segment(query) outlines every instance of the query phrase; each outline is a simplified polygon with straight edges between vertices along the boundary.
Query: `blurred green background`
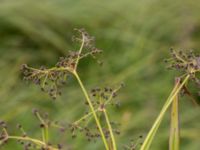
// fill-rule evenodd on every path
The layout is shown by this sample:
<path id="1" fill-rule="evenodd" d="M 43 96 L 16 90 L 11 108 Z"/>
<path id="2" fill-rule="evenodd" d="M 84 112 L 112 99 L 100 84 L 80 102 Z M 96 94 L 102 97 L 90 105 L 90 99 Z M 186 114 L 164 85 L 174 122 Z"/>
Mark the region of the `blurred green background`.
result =
<path id="1" fill-rule="evenodd" d="M 85 111 L 83 96 L 76 82 L 72 78 L 63 90 L 63 95 L 53 102 L 47 94 L 41 92 L 39 88 L 31 84 L 27 84 L 23 81 L 19 70 L 21 64 L 26 63 L 32 66 L 37 67 L 42 65 L 51 66 L 55 64 L 59 57 L 65 55 L 68 50 L 73 50 L 75 47 L 71 41 L 71 38 L 74 33 L 73 28 L 84 28 L 92 35 L 96 37 L 96 43 L 97 47 L 104 50 L 102 57 L 104 64 L 101 68 L 93 59 L 87 59 L 81 62 L 79 69 L 80 75 L 86 85 L 87 89 L 100 85 L 115 85 L 123 81 L 126 85 L 121 92 L 119 98 L 122 106 L 118 109 L 109 110 L 111 119 L 120 123 L 121 135 L 117 137 L 117 141 L 119 149 L 123 149 L 123 145 L 129 143 L 131 138 L 137 138 L 140 134 L 144 135 L 148 132 L 172 88 L 174 77 L 178 75 L 176 71 L 168 71 L 163 63 L 163 59 L 169 57 L 169 48 L 173 47 L 177 49 L 185 50 L 194 49 L 197 53 L 200 46 L 200 3 L 196 0 L 127 0 L 102 0 L 100 1 L 90 0 L 2 0 L 0 2 L 0 119 L 8 122 L 9 126 L 9 132 L 15 134 L 20 134 L 16 129 L 16 123 L 21 123 L 27 132 L 34 137 L 40 137 L 40 131 L 38 128 L 38 121 L 32 116 L 32 108 L 37 108 L 49 113 L 51 118 L 55 120 L 61 120 L 65 122 L 72 122 L 80 117 L 81 113 Z M 181 150 L 200 150 L 200 109 L 192 106 L 187 97 L 180 101 L 181 143 Z M 75 150 L 103 150 L 101 141 L 94 143 L 89 143 L 81 136 L 72 140 L 69 133 L 58 135 L 52 131 L 51 135 L 53 143 L 60 142 L 66 145 L 66 149 L 70 147 Z M 169 119 L 169 112 L 168 112 L 150 149 L 157 150 L 168 150 Z M 7 145 L 0 147 L 3 150 L 19 150 L 23 148 L 14 141 L 10 141 Z"/>

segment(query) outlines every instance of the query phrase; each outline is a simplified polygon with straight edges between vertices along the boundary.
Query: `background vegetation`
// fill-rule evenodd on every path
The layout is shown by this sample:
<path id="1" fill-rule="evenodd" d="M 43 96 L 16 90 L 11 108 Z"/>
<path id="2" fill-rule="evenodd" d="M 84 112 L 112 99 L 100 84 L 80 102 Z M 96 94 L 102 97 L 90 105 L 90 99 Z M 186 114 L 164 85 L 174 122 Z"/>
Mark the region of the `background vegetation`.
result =
<path id="1" fill-rule="evenodd" d="M 178 0 L 174 1 L 170 0 L 119 0 L 111 1 L 103 0 L 99 1 L 91 0 L 17 0 L 2 0 L 0 3 L 0 119 L 8 121 L 6 122 L 14 129 L 9 132 L 16 133 L 15 127 L 17 123 L 21 123 L 28 132 L 34 136 L 40 136 L 37 120 L 32 115 L 32 108 L 38 108 L 49 113 L 51 118 L 55 120 L 61 120 L 65 122 L 71 122 L 79 118 L 81 113 L 85 111 L 83 101 L 83 96 L 76 82 L 70 80 L 67 87 L 63 89 L 63 95 L 55 101 L 51 100 L 48 95 L 41 92 L 38 88 L 33 85 L 25 84 L 22 80 L 19 69 L 21 64 L 26 63 L 36 67 L 43 65 L 50 66 L 56 63 L 59 57 L 66 54 L 68 50 L 73 50 L 77 47 L 70 41 L 73 34 L 73 28 L 85 28 L 88 32 L 96 37 L 96 43 L 98 47 L 104 50 L 102 57 L 104 64 L 101 68 L 91 59 L 87 59 L 81 62 L 79 71 L 88 89 L 100 85 L 114 85 L 123 81 L 126 85 L 121 92 L 119 99 L 121 100 L 121 107 L 118 109 L 110 110 L 112 119 L 120 123 L 121 134 L 117 139 L 120 149 L 129 142 L 131 138 L 136 138 L 141 134 L 145 135 L 149 130 L 160 110 L 174 83 L 174 76 L 179 75 L 174 71 L 167 71 L 163 59 L 168 57 L 168 49 L 172 47 L 185 50 L 194 49 L 197 53 L 200 46 L 200 3 L 195 0 Z M 181 125 L 181 150 L 199 150 L 200 146 L 200 110 L 192 106 L 187 97 L 180 101 Z M 68 131 L 65 135 L 59 135 L 62 140 L 61 143 L 67 143 L 68 147 L 75 149 L 103 149 L 100 142 L 96 143 L 89 143 L 81 136 L 74 140 L 70 138 Z M 167 116 L 160 129 L 153 144 L 152 150 L 168 150 L 169 116 Z M 0 148 L 1 150 L 21 149 L 21 146 L 15 142 L 10 141 L 8 145 Z M 52 137 L 53 141 L 58 140 L 53 130 Z M 62 138 L 67 135 L 68 139 Z"/>

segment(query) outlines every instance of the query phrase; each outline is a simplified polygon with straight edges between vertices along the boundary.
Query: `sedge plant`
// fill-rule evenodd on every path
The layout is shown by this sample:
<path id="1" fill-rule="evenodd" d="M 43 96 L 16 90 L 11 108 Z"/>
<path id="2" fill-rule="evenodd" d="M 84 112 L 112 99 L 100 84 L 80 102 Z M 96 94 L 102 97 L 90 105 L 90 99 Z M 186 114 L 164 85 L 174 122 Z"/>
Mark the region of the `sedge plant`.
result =
<path id="1" fill-rule="evenodd" d="M 50 138 L 49 133 L 51 128 L 57 128 L 62 131 L 69 129 L 74 139 L 76 136 L 77 132 L 83 132 L 88 141 L 95 141 L 101 137 L 105 150 L 118 150 L 119 148 L 116 141 L 116 134 L 121 133 L 117 128 L 117 123 L 111 121 L 107 106 L 109 105 L 118 106 L 118 103 L 115 99 L 117 93 L 123 85 L 123 83 L 115 87 L 98 87 L 94 88 L 89 92 L 86 88 L 79 74 L 78 67 L 80 60 L 89 56 L 90 56 L 96 59 L 96 55 L 101 54 L 103 51 L 95 47 L 94 38 L 87 33 L 84 29 L 76 29 L 77 35 L 73 37 L 73 41 L 74 41 L 80 44 L 80 48 L 76 51 L 70 51 L 67 56 L 61 57 L 54 67 L 50 68 L 47 68 L 43 66 L 39 68 L 33 68 L 24 63 L 21 67 L 24 79 L 34 83 L 40 87 L 42 91 L 48 93 L 52 99 L 56 99 L 61 93 L 61 88 L 67 83 L 69 76 L 73 76 L 76 79 L 85 98 L 85 104 L 88 110 L 79 120 L 70 123 L 66 126 L 57 122 L 51 121 L 48 117 L 48 115 L 41 115 L 38 110 L 34 110 L 33 113 L 38 119 L 40 123 L 41 134 L 41 138 L 34 138 L 28 135 L 23 128 L 22 125 L 18 125 L 18 129 L 22 132 L 22 135 L 18 136 L 10 134 L 4 121 L 0 121 L 0 126 L 2 127 L 2 131 L 0 135 L 0 145 L 5 144 L 8 140 L 15 139 L 23 145 L 25 150 L 37 149 L 48 150 L 59 150 L 63 148 L 60 144 L 52 144 Z M 155 138 L 155 135 L 162 121 L 164 116 L 171 105 L 171 118 L 169 142 L 169 150 L 179 150 L 180 145 L 179 120 L 179 108 L 178 106 L 180 93 L 188 94 L 191 95 L 187 87 L 187 85 L 190 80 L 194 81 L 198 85 L 200 85 L 200 81 L 197 75 L 200 70 L 200 56 L 195 55 L 193 52 L 187 53 L 181 51 L 177 52 L 171 49 L 172 58 L 165 60 L 170 64 L 169 68 L 177 69 L 182 72 L 181 76 L 176 78 L 174 87 L 166 101 L 161 111 L 147 135 L 143 143 L 140 142 L 142 135 L 134 142 L 132 140 L 130 145 L 125 145 L 123 149 L 130 150 L 136 150 L 141 144 L 140 150 L 149 150 L 152 143 Z M 100 65 L 101 61 L 97 60 Z"/>
<path id="2" fill-rule="evenodd" d="M 84 132 L 88 140 L 96 139 L 101 137 L 103 143 L 106 150 L 117 150 L 117 147 L 114 134 L 119 134 L 119 131 L 113 127 L 116 123 L 110 121 L 110 118 L 107 109 L 107 105 L 117 105 L 117 102 L 112 100 L 116 97 L 119 90 L 123 85 L 121 84 L 115 88 L 108 87 L 100 88 L 95 88 L 88 92 L 84 84 L 79 75 L 78 71 L 78 67 L 80 60 L 86 57 L 90 56 L 96 59 L 96 55 L 102 53 L 102 50 L 95 47 L 94 41 L 94 37 L 90 36 L 84 29 L 74 29 L 77 31 L 77 35 L 72 38 L 76 43 L 80 43 L 80 47 L 78 51 L 70 51 L 68 55 L 64 57 L 61 57 L 54 67 L 50 68 L 47 68 L 43 66 L 39 68 L 34 68 L 24 64 L 20 67 L 23 74 L 25 80 L 31 81 L 37 85 L 39 85 L 42 91 L 48 93 L 51 98 L 56 99 L 61 93 L 61 87 L 66 84 L 69 76 L 73 76 L 77 81 L 82 91 L 85 98 L 85 104 L 88 106 L 89 110 L 85 115 L 73 123 L 70 123 L 67 128 L 69 128 L 72 134 L 72 137 L 75 137 L 77 131 Z M 21 136 L 11 136 L 8 132 L 4 122 L 0 123 L 3 127 L 1 138 L 1 143 L 5 143 L 8 139 L 14 139 L 22 141 L 28 141 L 28 146 L 24 147 L 27 149 L 31 149 L 31 143 L 35 144 L 35 148 L 43 149 L 48 150 L 56 150 L 61 148 L 61 146 L 54 147 L 50 144 L 49 137 L 49 129 L 51 126 L 63 129 L 66 128 L 54 123 L 46 123 L 36 111 L 35 114 L 41 123 L 42 135 L 42 139 L 40 140 L 32 138 L 24 134 Z M 83 123 L 86 119 L 90 120 L 94 119 L 95 125 L 93 131 L 86 126 L 89 121 Z M 101 115 L 105 118 L 100 120 Z M 100 60 L 96 61 L 101 64 Z"/>

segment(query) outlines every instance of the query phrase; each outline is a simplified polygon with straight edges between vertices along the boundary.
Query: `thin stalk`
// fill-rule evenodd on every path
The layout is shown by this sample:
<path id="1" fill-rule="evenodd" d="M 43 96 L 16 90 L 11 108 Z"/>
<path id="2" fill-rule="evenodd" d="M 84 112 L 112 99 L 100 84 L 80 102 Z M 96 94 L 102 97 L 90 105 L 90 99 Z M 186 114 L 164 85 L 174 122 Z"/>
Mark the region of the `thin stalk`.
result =
<path id="1" fill-rule="evenodd" d="M 106 123 L 107 123 L 110 134 L 112 143 L 113 147 L 112 145 L 113 149 L 113 150 L 117 150 L 117 148 L 114 135 L 113 132 L 112 126 L 111 126 L 110 122 L 106 109 L 103 109 L 104 117 L 105 115 Z"/>
<path id="2" fill-rule="evenodd" d="M 40 129 L 42 130 L 42 140 L 45 144 L 46 142 L 46 141 L 45 138 L 46 140 L 45 135 L 45 129 L 44 128 Z"/>
<path id="3" fill-rule="evenodd" d="M 180 139 L 179 120 L 179 110 L 178 108 L 179 98 L 178 94 L 177 94 L 174 99 L 172 103 L 171 110 L 171 123 L 170 130 L 169 145 L 169 150 L 179 150 Z M 180 84 L 180 82 L 176 80 L 175 82 L 177 82 L 174 84 Z"/>
<path id="4" fill-rule="evenodd" d="M 73 124 L 77 124 L 83 120 L 89 117 L 94 113 L 91 112 L 87 114 L 82 117 L 73 123 Z M 95 112 L 98 112 L 99 110 L 100 109 L 96 109 Z"/>
<path id="5" fill-rule="evenodd" d="M 12 136 L 8 136 L 7 139 L 13 139 L 27 141 L 35 143 L 37 145 L 42 146 L 46 146 L 46 143 L 43 142 L 39 140 L 28 137 L 13 136 Z M 50 146 L 47 147 L 51 149 L 49 150 L 59 150 L 56 148 L 54 148 Z"/>
<path id="6" fill-rule="evenodd" d="M 76 74 L 78 73 L 74 71 L 74 73 L 73 73 L 77 80 L 83 92 L 88 103 L 92 113 L 96 122 L 98 128 L 100 132 L 104 145 L 106 149 L 106 150 L 110 150 L 109 149 L 105 136 L 103 132 L 103 130 L 101 126 L 100 122 L 98 118 L 94 108 L 92 104 L 88 94 L 78 74 Z"/>
<path id="7" fill-rule="evenodd" d="M 37 117 L 44 126 L 42 129 L 42 138 L 45 143 L 48 143 L 48 125 L 46 123 L 42 118 L 38 112 L 36 114 Z"/>
<path id="8" fill-rule="evenodd" d="M 85 42 L 85 37 L 83 33 L 82 36 L 82 41 L 81 46 L 79 50 L 77 59 L 75 65 L 75 70 L 77 70 L 77 67 L 80 59 L 80 55 L 82 52 Z"/>
<path id="9" fill-rule="evenodd" d="M 15 139 L 20 140 L 29 141 L 34 143 L 38 145 L 44 146 L 47 144 L 39 140 L 34 139 L 27 137 L 13 136 L 8 136 L 8 139 Z"/>
<path id="10" fill-rule="evenodd" d="M 191 75 L 187 75 L 183 81 L 180 85 L 176 85 L 176 86 L 166 101 L 159 115 L 154 123 L 152 127 L 148 133 L 148 134 L 143 144 L 140 149 L 141 150 L 147 150 L 149 149 L 153 139 L 161 122 L 164 116 L 164 115 L 172 102 L 176 96 L 180 91 L 184 85 L 188 80 L 190 76 Z"/>
<path id="11" fill-rule="evenodd" d="M 46 143 L 50 142 L 49 141 L 49 136 L 48 125 L 45 125 L 45 135 Z"/>

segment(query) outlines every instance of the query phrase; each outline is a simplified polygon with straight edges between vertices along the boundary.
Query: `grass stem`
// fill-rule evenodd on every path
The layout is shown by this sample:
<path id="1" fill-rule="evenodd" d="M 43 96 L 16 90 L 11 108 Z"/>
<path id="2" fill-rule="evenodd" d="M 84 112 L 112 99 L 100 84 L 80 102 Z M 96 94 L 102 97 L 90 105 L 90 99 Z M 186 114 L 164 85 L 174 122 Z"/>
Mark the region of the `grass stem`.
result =
<path id="1" fill-rule="evenodd" d="M 96 122 L 98 128 L 100 132 L 104 145 L 106 149 L 106 150 L 110 150 L 109 149 L 104 133 L 99 120 L 96 113 L 94 108 L 92 104 L 88 94 L 79 76 L 75 70 L 74 75 L 76 78 L 83 92 L 88 103 L 92 113 Z"/>
<path id="2" fill-rule="evenodd" d="M 105 115 L 106 123 L 107 123 L 110 134 L 112 143 L 113 147 L 112 145 L 113 149 L 113 150 L 117 150 L 117 148 L 114 135 L 113 132 L 112 126 L 111 126 L 110 122 L 106 109 L 103 109 L 104 117 Z"/>
<path id="3" fill-rule="evenodd" d="M 174 99 L 172 103 L 171 110 L 171 123 L 170 130 L 169 145 L 169 150 L 179 150 L 180 139 L 179 124 L 179 110 L 178 108 L 179 98 L 178 94 L 177 94 Z M 180 84 L 180 82 L 179 81 L 181 80 L 176 80 L 175 82 L 177 82 L 174 84 Z"/>

